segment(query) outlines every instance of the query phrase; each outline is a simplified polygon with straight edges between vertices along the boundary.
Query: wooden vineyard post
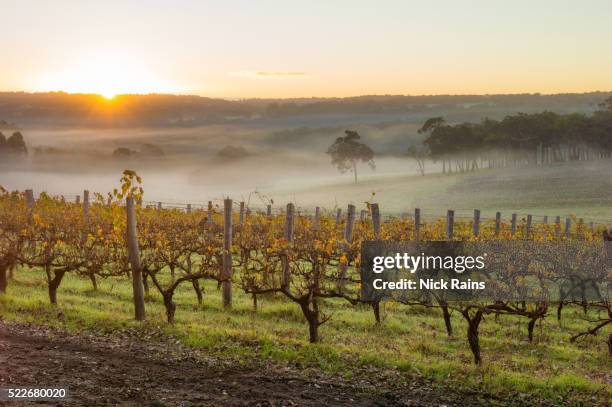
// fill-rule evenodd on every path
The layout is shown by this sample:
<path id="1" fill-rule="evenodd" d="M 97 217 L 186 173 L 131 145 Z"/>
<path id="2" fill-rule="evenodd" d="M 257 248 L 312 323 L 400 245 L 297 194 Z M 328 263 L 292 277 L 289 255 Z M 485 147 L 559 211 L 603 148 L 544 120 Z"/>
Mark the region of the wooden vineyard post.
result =
<path id="1" fill-rule="evenodd" d="M 27 189 L 25 192 L 26 204 L 28 209 L 31 210 L 34 208 L 35 202 L 33 191 L 32 189 Z"/>
<path id="2" fill-rule="evenodd" d="M 213 224 L 214 222 L 213 216 L 214 216 L 213 206 L 212 201 L 208 201 L 207 217 L 208 219 L 207 223 L 209 224 Z"/>
<path id="3" fill-rule="evenodd" d="M 473 229 L 473 236 L 476 237 L 479 235 L 480 217 L 481 214 L 479 209 L 474 209 Z"/>
<path id="4" fill-rule="evenodd" d="M 137 232 L 136 211 L 135 212 L 134 198 L 130 196 L 126 200 L 127 224 L 127 241 L 128 255 L 131 267 L 133 288 L 133 295 L 135 310 L 135 319 L 141 321 L 145 319 L 144 291 L 139 248 Z"/>
<path id="5" fill-rule="evenodd" d="M 75 201 L 76 205 L 80 205 L 81 201 L 80 203 L 80 195 L 76 195 L 76 197 Z"/>
<path id="6" fill-rule="evenodd" d="M 294 217 L 295 207 L 293 203 L 288 203 L 286 209 L 286 215 L 284 235 L 286 241 L 290 244 L 292 243 L 294 234 Z M 290 282 L 290 267 L 288 254 L 288 250 L 285 250 L 282 259 L 283 272 L 282 274 L 281 287 L 284 289 L 288 289 Z"/>
<path id="7" fill-rule="evenodd" d="M 557 240 L 560 236 L 560 216 L 556 216 L 555 221 L 555 237 Z"/>
<path id="8" fill-rule="evenodd" d="M 593 233 L 594 233 L 594 222 L 591 221 L 589 224 L 590 232 Z"/>
<path id="9" fill-rule="evenodd" d="M 320 218 L 320 207 L 317 206 L 315 209 L 314 227 L 317 229 L 319 228 Z"/>
<path id="10" fill-rule="evenodd" d="M 529 237 L 531 235 L 532 227 L 532 216 L 530 213 L 527 217 L 526 230 L 525 237 Z"/>
<path id="11" fill-rule="evenodd" d="M 499 212 L 496 212 L 495 225 L 495 236 L 498 237 L 501 231 L 501 212 L 497 211 Z"/>
<path id="12" fill-rule="evenodd" d="M 192 208 L 191 204 L 187 204 L 186 211 L 187 213 L 191 213 L 192 209 Z"/>
<path id="13" fill-rule="evenodd" d="M 372 219 L 372 223 L 374 235 L 374 240 L 379 240 L 381 232 L 381 224 L 379 206 L 377 203 L 369 204 L 370 214 Z M 376 300 L 370 303 L 372 308 L 377 325 L 380 321 L 380 300 Z"/>
<path id="14" fill-rule="evenodd" d="M 547 239 L 548 233 L 548 216 L 544 216 L 543 219 L 543 230 L 544 238 Z"/>
<path id="15" fill-rule="evenodd" d="M 88 190 L 84 190 L 83 195 L 83 215 L 86 220 L 87 220 L 89 212 L 89 192 Z"/>
<path id="16" fill-rule="evenodd" d="M 272 215 L 272 206 L 269 204 L 268 203 L 266 213 L 268 217 L 271 217 Z"/>
<path id="17" fill-rule="evenodd" d="M 339 273 L 338 290 L 341 294 L 344 289 L 347 270 L 347 266 L 348 258 L 346 254 L 348 251 L 348 246 L 352 243 L 353 235 L 353 231 L 355 219 L 355 206 L 349 203 L 347 210 L 347 219 L 344 233 L 344 237 L 346 244 L 344 251 L 346 260 L 343 264 L 342 261 L 339 265 Z"/>
<path id="18" fill-rule="evenodd" d="M 355 206 L 350 204 L 348 205 L 347 214 L 347 223 L 345 226 L 344 238 L 348 241 L 352 241 L 353 232 L 355 217 Z"/>
<path id="19" fill-rule="evenodd" d="M 420 238 L 421 215 L 420 209 L 421 208 L 415 208 L 414 213 L 414 240 L 418 242 Z"/>
<path id="20" fill-rule="evenodd" d="M 232 247 L 232 200 L 228 198 L 224 200 L 224 230 L 222 268 L 223 266 L 222 281 L 222 296 L 223 306 L 226 308 L 231 308 L 232 304 L 232 255 L 231 251 Z"/>
<path id="21" fill-rule="evenodd" d="M 446 238 L 448 239 L 452 239 L 454 230 L 454 210 L 449 210 L 447 211 L 446 222 Z"/>
<path id="22" fill-rule="evenodd" d="M 511 234 L 513 237 L 516 233 L 517 223 L 517 214 L 515 213 L 513 213 L 511 219 Z"/>
<path id="23" fill-rule="evenodd" d="M 157 202 L 157 210 L 160 211 L 162 210 L 162 202 Z"/>
<path id="24" fill-rule="evenodd" d="M 374 203 L 370 205 L 371 210 L 372 224 L 375 237 L 375 239 L 379 239 L 380 237 L 381 225 L 379 207 L 377 203 Z"/>
<path id="25" fill-rule="evenodd" d="M 241 225 L 242 226 L 244 222 L 245 210 L 245 202 L 243 201 L 240 202 L 239 217 L 239 225 Z"/>
<path id="26" fill-rule="evenodd" d="M 566 218 L 565 227 L 564 233 L 566 238 L 569 239 L 571 234 L 571 218 Z"/>
<path id="27" fill-rule="evenodd" d="M 25 192 L 25 197 L 27 212 L 27 216 L 30 222 L 32 220 L 33 212 L 35 204 L 34 194 L 32 189 L 27 189 Z"/>
<path id="28" fill-rule="evenodd" d="M 335 220 L 336 225 L 339 225 L 341 222 L 341 210 L 339 207 L 336 212 L 336 222 Z"/>
<path id="29" fill-rule="evenodd" d="M 367 213 L 367 211 L 365 210 L 361 210 L 360 213 L 360 221 L 365 221 Z"/>

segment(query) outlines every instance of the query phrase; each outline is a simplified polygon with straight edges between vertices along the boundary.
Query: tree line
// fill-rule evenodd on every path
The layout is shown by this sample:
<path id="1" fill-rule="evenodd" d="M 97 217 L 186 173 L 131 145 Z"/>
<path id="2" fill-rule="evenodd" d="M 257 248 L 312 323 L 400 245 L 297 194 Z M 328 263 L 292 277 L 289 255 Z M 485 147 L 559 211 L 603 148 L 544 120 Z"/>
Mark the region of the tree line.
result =
<path id="1" fill-rule="evenodd" d="M 1 131 L 0 134 L 0 157 L 13 156 L 22 156 L 27 155 L 28 151 L 22 134 L 18 130 L 11 135 L 8 139 Z"/>
<path id="2" fill-rule="evenodd" d="M 503 120 L 484 119 L 479 123 L 468 123 L 448 124 L 441 116 L 428 119 L 418 131 L 426 136 L 421 146 L 412 146 L 407 153 L 416 159 L 421 173 L 425 174 L 425 159 L 429 158 L 442 164 L 442 173 L 474 171 L 483 167 L 491 168 L 532 166 L 551 164 L 557 162 L 577 161 L 610 158 L 612 153 L 612 96 L 600 104 L 600 109 L 591 115 L 575 113 L 567 114 L 559 114 L 548 111 L 532 114 L 520 113 L 506 116 Z"/>

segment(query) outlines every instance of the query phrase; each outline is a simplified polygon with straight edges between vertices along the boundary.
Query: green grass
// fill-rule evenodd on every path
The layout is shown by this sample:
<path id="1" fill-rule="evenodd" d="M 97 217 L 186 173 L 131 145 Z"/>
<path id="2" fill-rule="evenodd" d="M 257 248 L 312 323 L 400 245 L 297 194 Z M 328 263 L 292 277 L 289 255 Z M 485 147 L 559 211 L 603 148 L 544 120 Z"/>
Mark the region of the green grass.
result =
<path id="1" fill-rule="evenodd" d="M 608 160 L 603 161 L 562 163 L 545 167 L 525 168 L 484 169 L 471 173 L 445 175 L 438 173 L 429 173 L 424 176 L 412 173 L 404 175 L 388 174 L 365 174 L 356 185 L 348 175 L 343 182 L 305 186 L 300 184 L 282 189 L 261 189 L 265 194 L 280 202 L 287 201 L 298 202 L 300 206 L 320 206 L 330 209 L 336 202 L 344 209 L 346 197 L 350 197 L 353 203 L 361 205 L 367 200 L 379 203 L 382 214 L 391 213 L 411 212 L 414 207 L 420 207 L 423 219 L 443 217 L 447 209 L 455 209 L 456 218 L 473 216 L 473 209 L 481 209 L 483 218 L 494 219 L 496 211 L 501 211 L 504 219 L 509 219 L 511 212 L 518 212 L 522 218 L 525 214 L 533 214 L 537 223 L 544 214 L 550 217 L 549 222 L 557 215 L 565 217 L 573 214 L 588 221 L 607 223 L 612 220 L 612 196 L 609 192 L 612 187 L 612 182 L 609 175 L 612 168 L 612 162 Z M 374 199 L 371 192 L 376 192 Z"/>
<path id="2" fill-rule="evenodd" d="M 92 292 L 89 281 L 70 275 L 65 278 L 58 292 L 58 306 L 49 306 L 43 273 L 38 270 L 17 270 L 15 280 L 10 281 L 8 294 L 0 298 L 0 315 L 4 319 L 42 324 L 78 331 L 110 332 L 130 328 L 145 331 L 152 328 L 177 337 L 183 344 L 204 349 L 213 354 L 248 360 L 253 358 L 289 363 L 301 367 L 315 367 L 350 377 L 365 366 L 396 369 L 407 374 L 417 373 L 437 383 L 459 388 L 469 388 L 501 395 L 527 394 L 536 397 L 592 404 L 594 397 L 602 404 L 612 396 L 612 386 L 605 381 L 612 369 L 612 359 L 607 356 L 604 332 L 579 343 L 569 343 L 569 337 L 587 326 L 579 309 L 571 307 L 565 309 L 561 328 L 552 314 L 536 327 L 534 344 L 526 342 L 526 319 L 488 316 L 481 326 L 481 344 L 484 362 L 481 367 L 475 367 L 465 337 L 466 325 L 457 313 L 453 314 L 454 338 L 446 337 L 443 320 L 437 310 L 389 303 L 384 306 L 384 322 L 377 327 L 369 307 L 352 306 L 342 301 L 327 301 L 323 304 L 324 312 L 332 314 L 332 319 L 320 328 L 321 344 L 307 343 L 307 327 L 297 306 L 278 295 L 259 297 L 259 311 L 253 312 L 251 298 L 235 287 L 233 310 L 223 310 L 216 284 L 206 283 L 203 306 L 199 306 L 190 285 L 181 285 L 175 296 L 177 308 L 175 325 L 165 324 L 165 311 L 161 298 L 152 288 L 147 303 L 147 322 L 143 324 L 134 321 L 130 285 L 126 279 L 99 280 L 99 291 Z"/>

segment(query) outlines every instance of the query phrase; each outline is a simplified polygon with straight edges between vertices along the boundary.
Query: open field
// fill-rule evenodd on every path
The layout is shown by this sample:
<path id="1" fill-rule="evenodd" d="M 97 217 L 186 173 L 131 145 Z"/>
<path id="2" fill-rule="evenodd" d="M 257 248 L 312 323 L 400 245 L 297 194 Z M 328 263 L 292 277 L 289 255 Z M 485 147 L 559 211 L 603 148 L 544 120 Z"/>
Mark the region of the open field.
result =
<path id="1" fill-rule="evenodd" d="M 576 215 L 588 221 L 612 223 L 612 162 L 608 161 L 590 162 L 580 162 L 559 164 L 547 167 L 482 170 L 472 173 L 445 175 L 436 173 L 423 176 L 408 174 L 365 175 L 356 185 L 348 179 L 343 182 L 332 181 L 318 185 L 310 185 L 262 190 L 269 195 L 290 200 L 294 198 L 300 204 L 307 206 L 326 204 L 333 207 L 336 202 L 341 207 L 346 205 L 346 197 L 350 197 L 357 204 L 372 200 L 372 192 L 376 192 L 375 201 L 379 203 L 383 213 L 411 212 L 411 208 L 420 207 L 425 217 L 437 218 L 443 215 L 447 209 L 454 208 L 459 215 L 472 216 L 472 209 L 481 209 L 484 217 L 493 218 L 499 209 L 506 218 L 513 212 L 550 217 Z"/>
<path id="2" fill-rule="evenodd" d="M 222 308 L 216 284 L 206 284 L 203 306 L 198 306 L 192 289 L 180 286 L 175 296 L 177 311 L 175 325 L 166 325 L 164 307 L 160 297 L 152 292 L 147 301 L 147 323 L 134 322 L 131 287 L 127 280 L 117 278 L 101 279 L 98 292 L 91 290 L 89 281 L 66 275 L 59 292 L 59 306 L 48 306 L 44 273 L 40 270 L 18 269 L 6 296 L 0 297 L 0 309 L 3 320 L 26 322 L 66 329 L 72 332 L 115 333 L 135 330 L 143 335 L 173 336 L 184 346 L 205 350 L 210 355 L 248 361 L 254 359 L 304 368 L 314 368 L 350 379 L 369 367 L 397 370 L 404 379 L 415 375 L 421 379 L 462 391 L 472 391 L 519 404 L 605 405 L 612 395 L 611 361 L 601 335 L 575 343 L 568 342 L 570 336 L 586 327 L 581 310 L 571 307 L 565 313 L 560 326 L 552 315 L 538 322 L 533 343 L 527 343 L 526 321 L 507 316 L 487 317 L 480 329 L 484 363 L 481 367 L 474 366 L 463 332 L 467 328 L 460 315 L 452 314 L 452 321 L 457 332 L 455 337 L 447 338 L 443 320 L 437 310 L 396 304 L 385 304 L 382 323 L 376 326 L 370 308 L 352 307 L 344 302 L 329 300 L 323 303 L 323 309 L 334 317 L 321 328 L 321 343 L 311 345 L 305 341 L 307 328 L 299 308 L 277 296 L 261 296 L 258 311 L 254 313 L 250 296 L 235 292 L 233 309 L 229 311 Z"/>

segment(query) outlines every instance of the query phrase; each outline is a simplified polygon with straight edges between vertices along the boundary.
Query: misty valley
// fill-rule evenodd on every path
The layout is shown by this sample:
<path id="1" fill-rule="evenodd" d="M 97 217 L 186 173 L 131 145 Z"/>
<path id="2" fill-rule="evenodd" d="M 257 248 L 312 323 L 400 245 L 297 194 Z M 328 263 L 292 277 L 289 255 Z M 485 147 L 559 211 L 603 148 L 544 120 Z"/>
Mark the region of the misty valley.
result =
<path id="1" fill-rule="evenodd" d="M 607 94 L 581 94 L 565 96 L 475 97 L 388 98 L 340 99 L 335 102 L 302 100 L 267 103 L 229 102 L 210 103 L 191 115 L 193 123 L 172 121 L 174 116 L 186 117 L 178 97 L 160 101 L 158 96 L 133 96 L 138 104 L 149 99 L 156 102 L 155 109 L 143 107 L 137 113 L 126 116 L 120 100 L 116 101 L 117 117 L 102 124 L 99 116 L 88 117 L 70 109 L 73 99 L 88 100 L 85 96 L 53 94 L 68 110 L 49 110 L 41 121 L 42 97 L 30 94 L 27 107 L 8 103 L 22 100 L 11 94 L 1 94 L 0 128 L 7 146 L 0 165 L 0 185 L 9 190 L 30 188 L 73 199 L 85 189 L 106 193 L 114 188 L 123 169 L 135 169 L 144 178 L 145 200 L 173 204 L 217 202 L 228 195 L 246 202 L 252 208 L 263 208 L 270 202 L 294 202 L 306 211 L 318 206 L 331 210 L 352 203 L 361 205 L 375 198 L 384 213 L 401 214 L 419 206 L 425 216 L 438 217 L 451 206 L 461 215 L 469 216 L 475 207 L 491 218 L 499 210 L 538 215 L 580 216 L 586 220 L 605 221 L 612 217 L 608 208 L 612 201 L 610 172 L 612 168 L 609 109 Z M 357 134 L 359 144 L 369 147 L 373 155 L 343 169 L 333 163 L 328 150 L 348 130 Z M 7 149 L 15 132 L 22 136 L 22 150 L 12 152 Z M 156 122 L 150 119 L 155 111 L 163 112 Z M 542 107 L 547 102 L 558 114 Z M 122 116 L 130 117 L 131 124 L 120 120 Z"/>

